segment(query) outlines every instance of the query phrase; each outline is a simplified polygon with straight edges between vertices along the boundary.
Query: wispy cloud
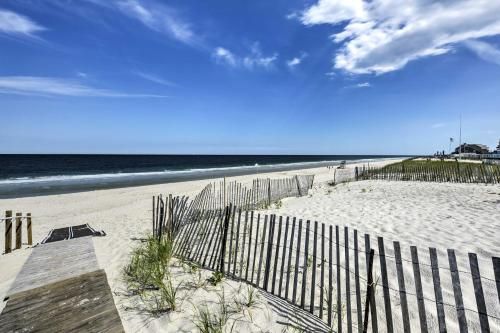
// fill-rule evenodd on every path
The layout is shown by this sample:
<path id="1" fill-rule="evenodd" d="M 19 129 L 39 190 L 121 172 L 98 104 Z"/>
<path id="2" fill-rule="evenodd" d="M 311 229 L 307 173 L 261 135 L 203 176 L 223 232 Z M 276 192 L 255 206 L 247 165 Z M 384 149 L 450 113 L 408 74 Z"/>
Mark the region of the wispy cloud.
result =
<path id="1" fill-rule="evenodd" d="M 25 16 L 16 13 L 8 10 L 0 9 L 0 33 L 2 33 L 20 36 L 26 36 L 33 37 L 37 33 L 46 29 L 29 18 Z"/>
<path id="2" fill-rule="evenodd" d="M 307 56 L 308 55 L 304 52 L 299 55 L 300 56 L 294 57 L 286 62 L 287 66 L 291 69 L 293 69 L 297 66 L 302 63 L 302 62 Z"/>
<path id="3" fill-rule="evenodd" d="M 435 129 L 442 128 L 446 126 L 446 123 L 435 123 L 431 125 L 431 128 Z"/>
<path id="4" fill-rule="evenodd" d="M 356 84 L 356 87 L 359 88 L 364 88 L 371 87 L 371 84 L 368 82 L 364 82 Z"/>
<path id="5" fill-rule="evenodd" d="M 225 48 L 221 47 L 217 47 L 213 52 L 213 56 L 217 63 L 225 64 L 234 67 L 240 67 L 245 68 L 250 70 L 258 68 L 269 69 L 273 68 L 275 63 L 279 56 L 275 53 L 272 55 L 263 55 L 263 54 L 260 48 L 260 44 L 257 42 L 252 45 L 249 54 L 242 56 L 237 56 L 231 51 Z"/>
<path id="6" fill-rule="evenodd" d="M 187 44 L 196 44 L 196 36 L 192 29 L 190 24 L 179 17 L 181 16 L 173 9 L 164 5 L 151 1 L 127 0 L 114 2 L 116 6 L 121 12 L 130 17 L 138 20 L 152 30 L 168 35 L 173 38 Z"/>
<path id="7" fill-rule="evenodd" d="M 417 59 L 449 53 L 460 43 L 468 40 L 500 35 L 500 1 L 482 0 L 426 1 L 406 1 L 403 6 L 400 0 L 318 0 L 301 14 L 300 21 L 306 25 L 329 24 L 340 30 L 330 38 L 338 45 L 333 59 L 334 69 L 356 74 L 366 74 L 371 73 L 380 74 L 401 69 L 408 63 Z M 496 59 L 496 52 L 492 53 L 483 46 L 473 45 L 472 48 L 482 49 L 481 54 L 488 59 Z"/>
<path id="8" fill-rule="evenodd" d="M 216 62 L 226 64 L 233 67 L 237 66 L 237 61 L 236 57 L 232 52 L 225 48 L 221 47 L 217 47 L 214 51 L 213 56 L 216 61 Z"/>
<path id="9" fill-rule="evenodd" d="M 198 35 L 193 30 L 191 22 L 181 14 L 182 13 L 172 6 L 165 4 L 165 1 L 155 0 L 88 0 L 74 1 L 44 0 L 32 5 L 37 8 L 46 12 L 69 13 L 76 15 L 111 29 L 114 23 L 109 19 L 109 15 L 106 15 L 106 11 L 111 11 L 137 21 L 149 29 L 191 46 L 201 46 L 201 40 Z M 31 22 L 32 29 L 45 29 L 35 23 Z M 5 19 L 0 17 L 0 25 Z"/>
<path id="10" fill-rule="evenodd" d="M 480 58 L 484 60 L 495 64 L 500 65 L 500 49 L 496 48 L 492 45 L 488 43 L 482 41 L 476 40 L 471 40 L 464 42 L 464 45 L 476 54 Z"/>
<path id="11" fill-rule="evenodd" d="M 140 71 L 135 71 L 134 74 L 144 79 L 152 82 L 158 84 L 166 86 L 174 87 L 178 85 L 173 82 L 169 81 L 157 75 Z"/>
<path id="12" fill-rule="evenodd" d="M 45 96 L 60 96 L 83 97 L 102 97 L 123 98 L 127 97 L 138 98 L 164 98 L 169 96 L 149 94 L 135 94 L 119 92 L 111 90 L 97 88 L 86 85 L 74 80 L 49 77 L 17 76 L 4 76 L 0 78 L 0 93 L 7 94 L 15 94 Z"/>

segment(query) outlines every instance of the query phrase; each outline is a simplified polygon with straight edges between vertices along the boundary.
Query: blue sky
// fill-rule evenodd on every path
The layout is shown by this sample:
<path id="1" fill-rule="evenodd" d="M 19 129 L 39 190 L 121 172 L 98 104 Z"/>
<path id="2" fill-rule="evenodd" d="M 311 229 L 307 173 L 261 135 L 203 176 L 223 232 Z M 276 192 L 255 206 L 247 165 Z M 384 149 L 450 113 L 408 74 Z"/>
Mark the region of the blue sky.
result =
<path id="1" fill-rule="evenodd" d="M 450 136 L 458 140 L 459 115 L 463 118 L 463 141 L 488 144 L 493 149 L 500 137 L 500 2 L 495 0 L 458 0 L 452 1 L 408 0 L 403 7 L 397 0 L 307 0 L 248 1 L 72 0 L 3 0 L 0 5 L 0 153 L 167 153 L 242 154 L 422 154 L 447 149 Z"/>

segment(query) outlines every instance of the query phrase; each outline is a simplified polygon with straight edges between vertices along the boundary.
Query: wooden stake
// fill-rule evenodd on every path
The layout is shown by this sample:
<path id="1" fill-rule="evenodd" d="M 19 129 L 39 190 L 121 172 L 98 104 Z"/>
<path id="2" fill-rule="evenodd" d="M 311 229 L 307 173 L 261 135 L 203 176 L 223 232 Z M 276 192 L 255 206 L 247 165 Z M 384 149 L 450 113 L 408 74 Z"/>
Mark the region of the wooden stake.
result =
<path id="1" fill-rule="evenodd" d="M 227 207 L 226 205 L 225 211 L 224 226 L 223 233 L 221 250 L 220 254 L 220 258 L 219 269 L 218 271 L 224 274 L 224 263 L 225 265 L 224 259 L 227 240 L 227 236 L 229 224 L 231 210 L 231 206 Z"/>
<path id="2" fill-rule="evenodd" d="M 368 264 L 367 271 L 368 275 L 367 288 L 367 294 L 365 303 L 364 322 L 363 329 L 363 333 L 367 333 L 368 329 L 369 310 L 370 300 L 374 296 L 373 277 L 373 265 L 374 251 L 372 248 L 369 253 L 369 259 L 367 260 Z"/>
<path id="3" fill-rule="evenodd" d="M 32 245 L 32 226 L 31 213 L 27 213 L 27 231 L 28 241 L 28 245 Z"/>
<path id="4" fill-rule="evenodd" d="M 8 210 L 10 211 L 6 211 L 5 216 L 6 217 L 5 224 L 5 253 L 10 253 L 12 250 L 12 211 Z"/>
<path id="5" fill-rule="evenodd" d="M 223 188 L 224 186 L 223 193 L 223 205 L 224 207 L 227 206 L 227 202 L 226 199 L 227 201 L 226 192 L 226 177 L 224 177 L 223 182 Z"/>
<path id="6" fill-rule="evenodd" d="M 22 217 L 21 219 L 22 213 L 16 213 L 16 249 L 20 249 L 22 246 Z"/>

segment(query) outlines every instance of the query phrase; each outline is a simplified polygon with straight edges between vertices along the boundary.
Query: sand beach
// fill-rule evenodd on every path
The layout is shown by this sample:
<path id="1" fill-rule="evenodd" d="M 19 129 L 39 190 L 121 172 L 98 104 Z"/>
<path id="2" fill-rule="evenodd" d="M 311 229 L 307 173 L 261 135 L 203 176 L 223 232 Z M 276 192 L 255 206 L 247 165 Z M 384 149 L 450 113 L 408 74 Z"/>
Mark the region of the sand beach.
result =
<path id="1" fill-rule="evenodd" d="M 311 169 L 287 171 L 259 175 L 259 177 L 279 178 L 303 174 L 315 174 L 314 186 L 305 197 L 283 199 L 280 207 L 272 207 L 259 213 L 296 217 L 359 230 L 360 234 L 367 233 L 374 237 L 382 236 L 388 245 L 393 241 L 400 241 L 404 259 L 410 257 L 409 246 L 416 245 L 422 249 L 436 247 L 442 262 L 446 262 L 446 249 L 457 249 L 457 257 L 461 258 L 469 252 L 477 253 L 481 262 L 491 262 L 491 257 L 500 254 L 500 246 L 497 235 L 500 218 L 500 185 L 377 181 L 373 180 L 341 183 L 335 186 L 329 185 L 337 171 L 324 167 Z M 208 302 L 214 307 L 222 289 L 198 288 L 184 293 L 182 304 L 177 311 L 159 316 L 152 316 L 133 308 L 133 299 L 126 295 L 122 272 L 129 259 L 130 251 L 152 230 L 151 197 L 160 193 L 194 196 L 211 180 L 198 180 L 193 181 L 63 194 L 0 200 L 0 207 L 22 212 L 31 212 L 33 217 L 33 236 L 35 243 L 40 241 L 54 228 L 87 223 L 95 229 L 105 231 L 106 237 L 93 237 L 98 263 L 105 270 L 121 320 L 127 332 L 155 332 L 196 331 L 193 319 L 198 304 Z M 260 303 L 250 316 L 243 314 L 244 320 L 236 320 L 242 331 L 269 332 L 286 332 L 286 320 L 264 293 L 259 291 Z M 25 246 L 21 249 L 0 257 L 0 299 L 4 297 L 32 250 Z M 194 275 L 187 273 L 181 262 L 174 265 L 173 275 L 179 284 L 187 285 L 195 279 L 201 281 L 210 276 L 210 272 L 202 271 Z M 226 299 L 234 299 L 245 293 L 247 285 L 229 279 L 221 286 Z M 453 294 L 450 278 L 442 272 L 445 301 L 453 303 Z M 487 299 L 488 313 L 494 316 L 500 316 L 493 292 Z M 355 167 L 363 163 L 349 165 L 336 175 L 338 181 L 345 175 L 351 175 Z M 473 292 L 464 296 L 466 308 L 475 308 Z M 251 182 L 255 175 L 230 178 L 243 183 Z M 464 271 L 470 271 L 466 261 L 459 259 L 459 267 Z M 482 276 L 494 279 L 492 269 L 480 272 Z M 427 280 L 424 291 L 432 296 L 432 287 Z M 485 290 L 494 291 L 494 286 L 483 280 Z M 394 161 L 371 162 L 372 166 L 383 165 Z M 406 265 L 405 275 L 411 276 L 411 265 Z M 498 323 L 490 320 L 491 327 L 499 328 Z M 423 254 L 422 263 L 428 262 L 428 258 Z M 409 309 L 416 308 L 416 302 L 412 302 Z M 429 318 L 429 327 L 434 322 Z M 397 295 L 392 295 L 397 303 Z M 0 245 L 4 247 L 3 238 Z"/>

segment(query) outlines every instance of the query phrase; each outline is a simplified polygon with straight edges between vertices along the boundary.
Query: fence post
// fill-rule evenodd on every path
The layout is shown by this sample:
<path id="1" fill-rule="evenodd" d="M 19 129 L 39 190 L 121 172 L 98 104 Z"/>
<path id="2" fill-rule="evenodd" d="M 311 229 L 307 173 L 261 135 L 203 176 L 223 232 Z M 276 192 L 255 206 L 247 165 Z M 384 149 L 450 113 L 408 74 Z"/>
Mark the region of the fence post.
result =
<path id="1" fill-rule="evenodd" d="M 32 245 L 32 226 L 31 213 L 27 213 L 27 229 L 28 245 Z"/>
<path id="2" fill-rule="evenodd" d="M 16 244 L 15 248 L 19 250 L 22 246 L 22 213 L 16 213 Z"/>
<path id="3" fill-rule="evenodd" d="M 372 249 L 371 248 L 370 253 L 368 267 L 368 271 L 367 292 L 365 300 L 365 311 L 364 318 L 363 333 L 367 333 L 368 328 L 369 308 L 370 300 L 373 296 L 374 298 L 373 277 L 373 273 L 372 275 L 373 268 L 374 250 Z"/>
<path id="4" fill-rule="evenodd" d="M 298 175 L 295 175 L 295 179 L 298 191 L 299 197 L 303 196 L 302 195 L 299 181 L 298 179 Z"/>
<path id="5" fill-rule="evenodd" d="M 156 231 L 155 218 L 155 196 L 153 196 L 152 199 L 152 229 L 153 237 L 157 236 L 156 235 Z"/>
<path id="6" fill-rule="evenodd" d="M 231 211 L 231 205 L 225 207 L 224 227 L 223 232 L 222 243 L 220 255 L 219 272 L 223 273 L 224 275 L 224 259 L 226 247 L 227 240 L 227 236 Z"/>
<path id="7" fill-rule="evenodd" d="M 355 180 L 358 181 L 358 168 L 356 165 L 355 170 Z"/>
<path id="8" fill-rule="evenodd" d="M 169 239 L 173 239 L 174 231 L 174 203 L 173 198 L 171 194 L 169 194 L 168 201 L 168 214 L 167 231 Z"/>
<path id="9" fill-rule="evenodd" d="M 6 217 L 5 224 L 5 252 L 6 254 L 11 252 L 12 250 L 12 211 L 8 210 L 10 211 L 6 211 L 5 216 Z"/>
<path id="10" fill-rule="evenodd" d="M 490 332 L 487 310 L 482 286 L 480 273 L 477 259 L 477 255 L 473 253 L 469 253 L 469 260 L 474 289 L 475 294 L 478 313 L 480 322 L 481 332 Z"/>
<path id="11" fill-rule="evenodd" d="M 268 177 L 268 204 L 270 207 L 271 203 L 271 181 Z"/>
<path id="12" fill-rule="evenodd" d="M 498 257 L 492 257 L 493 267 L 496 283 L 497 290 L 497 294 L 499 302 L 500 302 L 500 258 Z"/>
<path id="13" fill-rule="evenodd" d="M 226 200 L 227 202 L 226 193 L 226 178 L 224 175 L 223 182 L 224 189 L 223 192 L 223 207 L 226 207 L 227 203 Z"/>
<path id="14" fill-rule="evenodd" d="M 161 241 L 163 230 L 163 224 L 165 213 L 165 205 L 162 197 L 160 194 L 160 200 L 158 205 L 159 207 L 159 211 L 158 228 L 158 232 L 157 237 L 158 235 L 158 240 Z"/>

